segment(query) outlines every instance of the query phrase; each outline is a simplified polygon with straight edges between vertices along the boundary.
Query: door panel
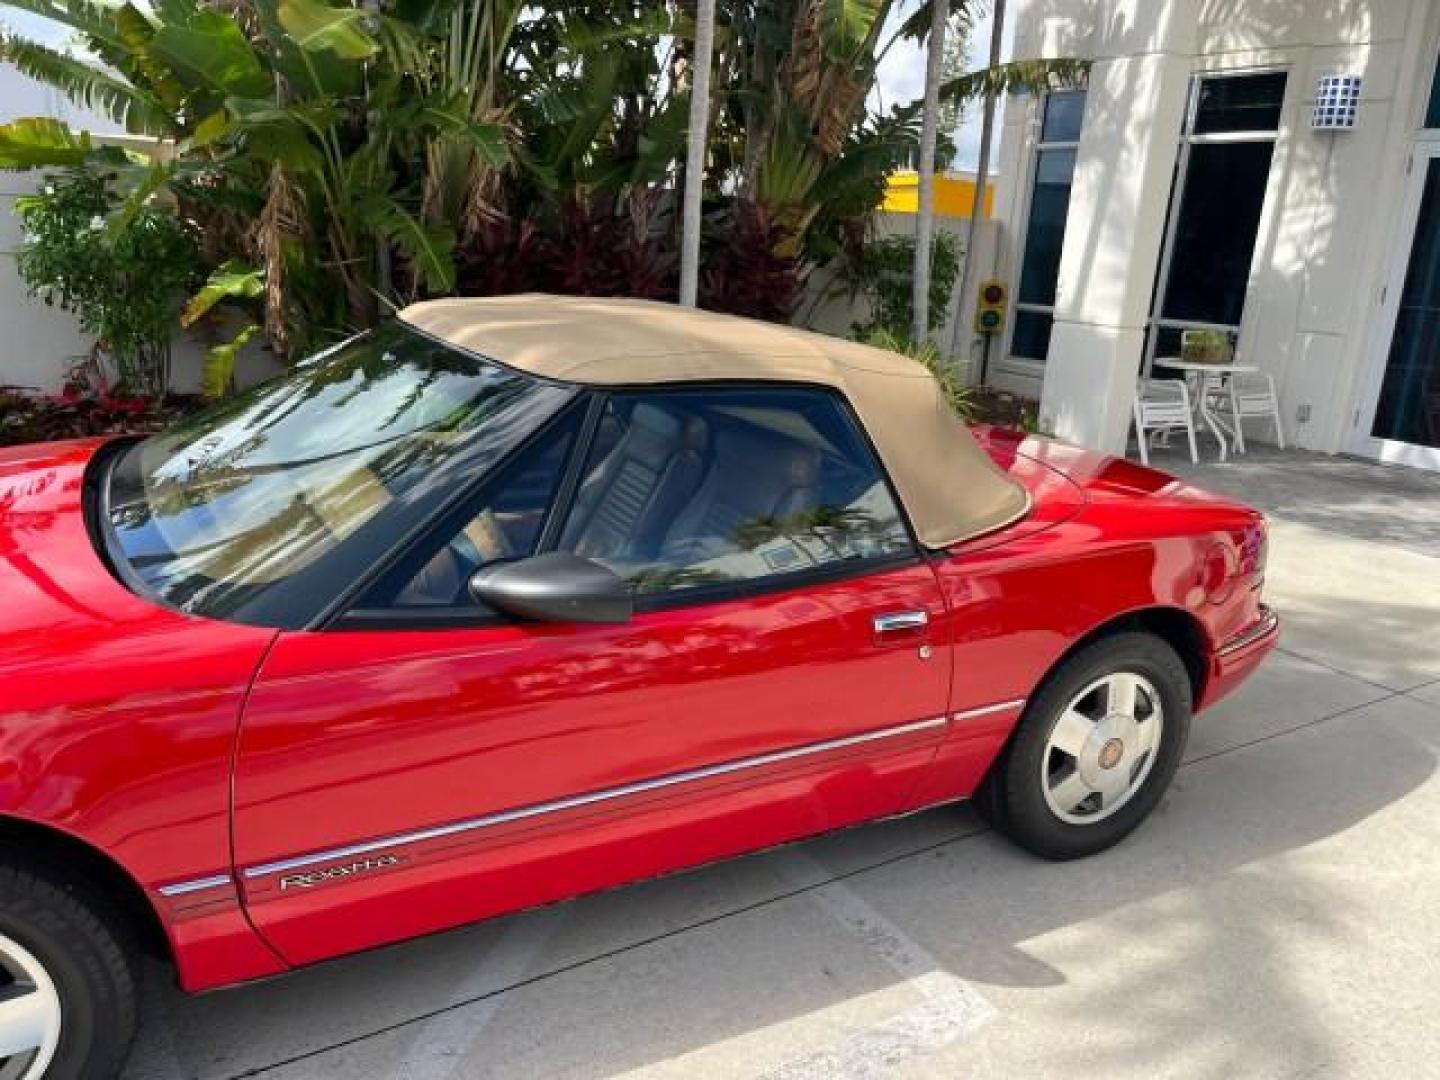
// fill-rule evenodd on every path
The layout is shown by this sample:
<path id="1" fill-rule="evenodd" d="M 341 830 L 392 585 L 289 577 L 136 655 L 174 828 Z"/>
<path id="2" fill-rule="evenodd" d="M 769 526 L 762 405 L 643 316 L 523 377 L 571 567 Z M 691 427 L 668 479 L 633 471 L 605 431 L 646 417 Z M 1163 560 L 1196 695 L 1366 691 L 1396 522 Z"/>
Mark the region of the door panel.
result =
<path id="1" fill-rule="evenodd" d="M 902 643 L 875 638 L 874 616 L 899 611 L 926 611 L 933 626 L 944 623 L 939 589 L 929 565 L 917 564 L 856 578 L 724 602 L 647 613 L 619 626 L 514 625 L 467 629 L 282 634 L 264 665 L 246 707 L 235 779 L 235 849 L 253 921 L 286 960 L 304 962 L 641 877 L 904 809 L 943 732 L 949 680 L 949 650 L 921 650 L 930 640 L 924 630 Z"/>

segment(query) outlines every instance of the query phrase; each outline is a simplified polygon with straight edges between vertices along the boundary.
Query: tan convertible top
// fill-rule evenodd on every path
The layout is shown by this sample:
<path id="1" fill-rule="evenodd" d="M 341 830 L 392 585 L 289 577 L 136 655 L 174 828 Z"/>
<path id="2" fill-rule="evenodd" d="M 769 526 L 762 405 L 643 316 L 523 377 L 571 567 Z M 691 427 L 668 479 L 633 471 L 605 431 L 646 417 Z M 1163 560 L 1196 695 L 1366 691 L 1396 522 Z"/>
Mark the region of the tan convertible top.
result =
<path id="1" fill-rule="evenodd" d="M 837 389 L 849 400 L 870 434 L 924 545 L 940 548 L 1005 525 L 1021 517 L 1028 508 L 1028 493 L 994 464 L 948 406 L 936 381 L 922 365 L 907 357 L 833 337 L 757 321 L 643 300 L 530 295 L 427 301 L 405 308 L 399 317 L 420 330 L 456 346 L 541 377 L 593 386 L 640 385 L 746 380 L 817 384 Z"/>

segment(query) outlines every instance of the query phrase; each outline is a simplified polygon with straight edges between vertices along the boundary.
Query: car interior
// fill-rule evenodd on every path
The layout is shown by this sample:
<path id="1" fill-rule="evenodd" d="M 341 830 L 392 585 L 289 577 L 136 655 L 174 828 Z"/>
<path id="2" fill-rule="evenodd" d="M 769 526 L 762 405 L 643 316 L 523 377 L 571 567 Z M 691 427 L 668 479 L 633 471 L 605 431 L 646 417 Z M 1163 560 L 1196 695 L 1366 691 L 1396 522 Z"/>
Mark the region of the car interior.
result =
<path id="1" fill-rule="evenodd" d="M 599 427 L 558 547 L 600 562 L 632 582 L 639 592 L 761 577 L 835 561 L 903 551 L 909 543 L 885 482 L 875 473 L 838 410 L 824 397 L 814 409 L 769 405 L 738 392 L 734 394 L 615 395 Z M 558 466 L 520 469 L 395 598 L 398 605 L 450 604 L 460 600 L 470 573 L 487 563 L 532 551 Z"/>

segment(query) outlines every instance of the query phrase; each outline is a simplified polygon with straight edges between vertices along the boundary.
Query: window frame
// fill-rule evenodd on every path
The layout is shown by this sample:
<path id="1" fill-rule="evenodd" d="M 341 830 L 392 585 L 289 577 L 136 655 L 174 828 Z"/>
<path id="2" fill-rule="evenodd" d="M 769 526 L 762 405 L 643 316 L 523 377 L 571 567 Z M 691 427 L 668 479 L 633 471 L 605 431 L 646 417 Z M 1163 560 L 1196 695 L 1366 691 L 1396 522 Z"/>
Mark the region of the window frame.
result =
<path id="1" fill-rule="evenodd" d="M 1150 378 L 1162 331 L 1196 329 L 1229 333 L 1237 356 L 1245 324 L 1243 311 L 1240 322 L 1235 325 L 1166 318 L 1164 312 L 1178 234 L 1178 217 L 1184 201 L 1192 147 L 1248 143 L 1270 143 L 1272 157 L 1246 281 L 1245 295 L 1249 296 L 1256 272 L 1260 235 L 1274 196 L 1275 160 L 1286 132 L 1287 112 L 1296 83 L 1292 67 L 1286 63 L 1191 72 L 1185 114 L 1179 136 L 1167 203 L 1160 251 L 1146 319 L 1146 332 L 1139 375 Z M 1204 132 L 1194 131 L 1205 82 L 1270 75 L 1283 75 L 1286 81 L 1275 129 Z"/>
<path id="2" fill-rule="evenodd" d="M 771 380 L 712 380 L 701 382 L 641 384 L 583 388 L 579 401 L 562 410 L 522 443 L 486 477 L 471 485 L 450 507 L 396 547 L 391 557 L 348 592 L 345 601 L 323 627 L 345 631 L 471 629 L 530 624 L 525 620 L 469 605 L 438 605 L 431 607 L 361 607 L 358 602 L 383 575 L 395 571 L 416 548 L 433 542 L 435 532 L 450 526 L 458 510 L 480 496 L 483 485 L 504 471 L 583 404 L 585 411 L 569 452 L 555 496 L 547 511 L 533 555 L 553 551 L 572 509 L 605 411 L 615 396 L 642 395 L 648 397 L 741 391 L 808 392 L 830 399 L 850 428 L 888 492 L 905 533 L 909 550 L 895 554 L 835 562 L 798 571 L 781 571 L 762 577 L 634 596 L 635 614 L 712 605 L 745 598 L 791 591 L 920 564 L 930 552 L 919 541 L 909 514 L 871 436 L 845 395 L 835 388 L 812 383 Z"/>
<path id="3" fill-rule="evenodd" d="M 1422 94 L 1420 119 L 1417 127 L 1421 137 L 1431 136 L 1440 131 L 1440 48 L 1437 48 L 1435 61 L 1427 94 Z"/>
<path id="4" fill-rule="evenodd" d="M 1017 234 L 1015 273 L 1015 298 L 1008 316 L 1005 332 L 1002 366 L 1020 375 L 1033 378 L 1043 378 L 1049 356 L 1041 359 L 1018 355 L 1013 352 L 1014 337 L 1019 315 L 1023 312 L 1050 316 L 1053 324 L 1055 306 L 1021 301 L 1019 291 L 1032 225 L 1032 216 L 1042 154 L 1051 151 L 1073 151 L 1077 156 L 1083 137 L 1090 90 L 1085 86 L 1053 90 L 1036 99 L 1037 105 L 1030 122 L 1035 135 L 1028 152 L 1021 219 L 1022 227 Z M 1078 93 L 1085 95 L 1079 135 L 1073 140 L 1044 140 L 1045 111 L 1052 95 Z M 1074 173 L 1072 168 L 1070 188 L 1073 196 Z M 1067 204 L 1067 229 L 1069 212 Z"/>

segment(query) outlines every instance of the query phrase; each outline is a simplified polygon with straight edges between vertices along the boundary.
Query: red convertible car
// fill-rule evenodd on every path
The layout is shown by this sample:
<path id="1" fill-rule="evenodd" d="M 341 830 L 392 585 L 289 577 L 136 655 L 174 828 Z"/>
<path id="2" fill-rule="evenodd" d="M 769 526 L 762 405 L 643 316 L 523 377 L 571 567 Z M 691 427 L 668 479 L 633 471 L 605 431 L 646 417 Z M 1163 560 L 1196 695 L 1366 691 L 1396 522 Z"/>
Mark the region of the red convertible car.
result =
<path id="1" fill-rule="evenodd" d="M 202 990 L 865 821 L 973 796 L 994 827 L 1045 858 L 1075 858 L 1113 845 L 1153 810 L 1177 768 L 1191 719 L 1251 673 L 1277 640 L 1277 619 L 1260 600 L 1267 539 L 1260 514 L 1126 461 L 958 421 L 931 375 L 905 357 L 795 330 L 637 301 L 515 297 L 429 302 L 153 438 L 80 441 L 0 451 L 0 1076 L 109 1077 L 120 1067 L 135 1022 L 134 955 L 153 948 L 173 961 L 183 988 Z"/>

